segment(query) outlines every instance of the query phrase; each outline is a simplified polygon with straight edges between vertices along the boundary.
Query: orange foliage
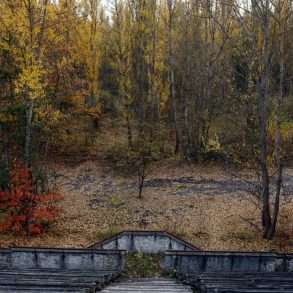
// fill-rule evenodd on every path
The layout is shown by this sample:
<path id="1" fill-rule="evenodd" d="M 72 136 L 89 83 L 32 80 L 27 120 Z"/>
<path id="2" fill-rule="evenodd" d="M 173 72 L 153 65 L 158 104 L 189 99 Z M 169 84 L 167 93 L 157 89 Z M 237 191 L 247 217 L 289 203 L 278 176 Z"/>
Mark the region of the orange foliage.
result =
<path id="1" fill-rule="evenodd" d="M 32 178 L 32 173 L 30 169 L 26 167 L 20 162 L 16 160 L 10 173 L 10 191 L 0 192 L 0 209 L 3 209 L 6 213 L 4 220 L 0 225 L 0 231 L 7 232 L 21 233 L 25 232 L 30 235 L 38 235 L 44 233 L 48 228 L 50 224 L 56 220 L 62 210 L 56 206 L 56 202 L 62 200 L 62 196 L 55 194 L 39 194 L 35 193 Z"/>

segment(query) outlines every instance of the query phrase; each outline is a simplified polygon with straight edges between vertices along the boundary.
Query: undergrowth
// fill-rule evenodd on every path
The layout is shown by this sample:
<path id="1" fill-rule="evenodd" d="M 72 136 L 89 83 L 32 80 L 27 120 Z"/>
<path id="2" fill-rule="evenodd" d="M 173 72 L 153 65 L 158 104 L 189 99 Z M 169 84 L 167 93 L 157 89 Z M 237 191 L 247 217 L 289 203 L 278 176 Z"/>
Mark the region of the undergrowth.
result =
<path id="1" fill-rule="evenodd" d="M 143 278 L 148 277 L 158 277 L 162 275 L 161 269 L 160 265 L 162 257 L 159 255 L 149 255 L 141 253 L 131 253 L 127 255 L 125 262 L 125 267 L 124 272 L 127 276 L 132 277 L 139 277 Z"/>

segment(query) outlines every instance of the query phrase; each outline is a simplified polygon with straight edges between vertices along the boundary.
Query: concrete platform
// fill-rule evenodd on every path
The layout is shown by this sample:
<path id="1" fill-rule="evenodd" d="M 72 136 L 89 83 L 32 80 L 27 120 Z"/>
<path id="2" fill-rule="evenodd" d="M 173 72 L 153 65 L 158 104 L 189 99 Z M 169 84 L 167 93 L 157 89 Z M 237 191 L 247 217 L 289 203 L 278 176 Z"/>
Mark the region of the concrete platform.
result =
<path id="1" fill-rule="evenodd" d="M 188 286 L 179 283 L 172 279 L 158 278 L 148 278 L 144 279 L 129 279 L 120 281 L 112 284 L 100 292 L 102 293 L 193 293 L 192 289 Z"/>

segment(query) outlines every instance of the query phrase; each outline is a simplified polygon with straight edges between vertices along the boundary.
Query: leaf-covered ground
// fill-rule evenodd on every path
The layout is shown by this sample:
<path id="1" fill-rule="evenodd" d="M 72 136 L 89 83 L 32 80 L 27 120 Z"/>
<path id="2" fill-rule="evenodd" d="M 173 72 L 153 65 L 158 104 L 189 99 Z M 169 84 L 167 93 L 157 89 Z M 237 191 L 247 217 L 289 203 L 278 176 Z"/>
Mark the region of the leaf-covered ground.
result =
<path id="1" fill-rule="evenodd" d="M 293 169 L 287 169 L 285 174 L 284 193 L 282 200 L 280 223 L 278 227 L 278 235 L 274 241 L 264 241 L 254 225 L 259 223 L 259 211 L 251 194 L 255 184 L 252 179 L 238 172 L 224 169 L 218 166 L 207 165 L 203 166 L 183 164 L 173 161 L 167 161 L 153 164 L 148 171 L 142 200 L 137 199 L 137 178 L 131 175 L 125 176 L 117 175 L 109 165 L 103 161 L 86 161 L 77 166 L 59 165 L 51 166 L 55 171 L 55 177 L 54 182 L 65 198 L 62 204 L 65 213 L 48 234 L 42 237 L 29 239 L 7 235 L 1 235 L 1 246 L 43 246 L 66 247 L 86 247 L 92 243 L 122 230 L 131 229 L 166 230 L 184 238 L 200 248 L 212 250 L 282 250 L 293 251 L 293 221 Z"/>

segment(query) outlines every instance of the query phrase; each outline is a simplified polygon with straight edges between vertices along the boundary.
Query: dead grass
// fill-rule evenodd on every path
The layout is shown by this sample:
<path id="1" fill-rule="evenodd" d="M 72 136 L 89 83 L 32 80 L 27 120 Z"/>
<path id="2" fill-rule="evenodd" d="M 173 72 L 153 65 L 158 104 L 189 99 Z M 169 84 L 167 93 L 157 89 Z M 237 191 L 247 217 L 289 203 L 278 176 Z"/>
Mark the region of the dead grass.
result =
<path id="1" fill-rule="evenodd" d="M 216 190 L 213 194 L 204 194 L 199 191 L 189 192 L 184 196 L 185 184 L 145 188 L 142 200 L 137 199 L 137 191 L 135 187 L 136 178 L 118 176 L 102 161 L 88 161 L 74 167 L 67 167 L 60 164 L 53 166 L 59 175 L 56 182 L 59 189 L 65 198 L 62 204 L 65 213 L 46 236 L 34 238 L 16 237 L 9 235 L 1 235 L 0 243 L 1 247 L 16 246 L 73 247 L 86 247 L 95 242 L 108 237 L 122 230 L 131 229 L 166 230 L 186 239 L 202 249 L 211 250 L 274 251 L 293 251 L 293 242 L 290 237 L 293 233 L 293 203 L 289 199 L 281 208 L 281 214 L 277 238 L 272 241 L 266 241 L 262 239 L 260 234 L 248 223 L 241 218 L 248 218 L 257 224 L 259 220 L 259 212 L 250 201 L 250 195 L 242 191 L 218 194 Z M 195 166 L 173 161 L 154 163 L 149 171 L 148 179 L 160 178 L 171 179 L 182 177 L 193 178 L 197 180 L 223 180 L 231 178 L 230 173 L 218 166 Z M 288 170 L 292 177 L 293 171 Z"/>

